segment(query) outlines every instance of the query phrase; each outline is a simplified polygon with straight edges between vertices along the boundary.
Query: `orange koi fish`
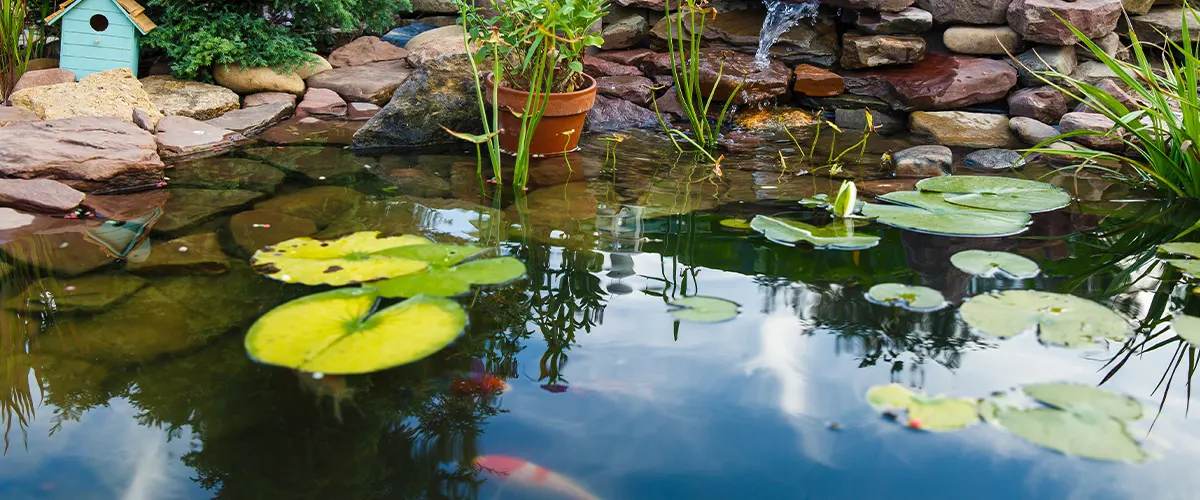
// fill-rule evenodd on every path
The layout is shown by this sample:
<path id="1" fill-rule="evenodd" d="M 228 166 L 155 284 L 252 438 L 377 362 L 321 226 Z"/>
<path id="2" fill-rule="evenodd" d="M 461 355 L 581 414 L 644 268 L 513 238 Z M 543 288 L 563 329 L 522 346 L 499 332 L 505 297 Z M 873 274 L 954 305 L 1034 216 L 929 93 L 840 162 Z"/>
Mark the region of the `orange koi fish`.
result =
<path id="1" fill-rule="evenodd" d="M 504 379 L 487 372 L 482 361 L 472 359 L 470 372 L 467 378 L 454 380 L 451 387 L 456 394 L 472 394 L 486 397 L 510 391 L 511 387 Z"/>
<path id="2" fill-rule="evenodd" d="M 503 455 L 488 455 L 476 458 L 476 464 L 486 471 L 507 480 L 549 491 L 573 500 L 599 500 L 599 498 L 564 476 L 522 459 Z"/>

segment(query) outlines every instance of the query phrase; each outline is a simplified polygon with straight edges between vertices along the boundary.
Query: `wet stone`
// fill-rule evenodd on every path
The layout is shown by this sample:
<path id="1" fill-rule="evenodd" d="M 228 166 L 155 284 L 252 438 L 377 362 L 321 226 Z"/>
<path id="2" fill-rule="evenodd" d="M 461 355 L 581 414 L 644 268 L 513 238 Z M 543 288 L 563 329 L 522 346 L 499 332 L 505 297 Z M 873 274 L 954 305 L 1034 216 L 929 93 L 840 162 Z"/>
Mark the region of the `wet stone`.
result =
<path id="1" fill-rule="evenodd" d="M 941 111 L 939 112 L 915 112 L 910 115 L 910 131 L 918 135 L 930 137 L 939 144 L 950 146 L 958 146 L 980 148 L 998 148 L 1009 147 L 1015 140 L 1009 128 L 1008 118 L 1002 115 L 955 111 Z"/>
<path id="2" fill-rule="evenodd" d="M 334 184 L 351 183 L 367 173 L 365 167 L 371 159 L 356 157 L 351 150 L 343 147 L 329 146 L 296 146 L 287 148 L 267 147 L 244 148 L 243 153 L 249 157 L 261 161 L 312 182 L 322 184 Z"/>
<path id="3" fill-rule="evenodd" d="M 372 173 L 396 187 L 396 194 L 414 196 L 426 198 L 438 198 L 450 196 L 451 192 L 449 183 L 436 175 L 420 169 L 412 168 L 393 168 L 389 169 L 373 169 Z"/>
<path id="4" fill-rule="evenodd" d="M 272 193 L 285 177 L 284 172 L 265 163 L 251 159 L 224 157 L 197 160 L 181 163 L 167 171 L 169 187 L 176 188 L 210 189 L 217 190 L 239 189 Z"/>
<path id="5" fill-rule="evenodd" d="M 896 177 L 917 177 L 922 178 L 946 175 L 950 172 L 953 162 L 953 153 L 948 147 L 939 145 L 925 145 L 908 148 L 894 153 L 893 158 L 894 169 Z"/>
<path id="6" fill-rule="evenodd" d="M 82 232 L 70 232 L 66 233 L 35 235 L 1 244 L 0 249 L 14 260 L 29 266 L 45 269 L 56 275 L 65 276 L 78 276 L 110 265 L 116 260 L 106 252 L 103 247 L 87 239 Z"/>
<path id="7" fill-rule="evenodd" d="M 874 97 L 886 101 L 894 110 L 905 111 L 954 109 L 992 101 L 1003 98 L 1017 82 L 1017 72 L 1005 62 L 987 58 L 958 55 L 927 54 L 923 60 L 909 66 L 886 67 L 844 73 L 847 92 L 867 97 Z"/>
<path id="8" fill-rule="evenodd" d="M 843 36 L 843 48 L 840 63 L 843 68 L 852 69 L 858 69 L 882 66 L 915 63 L 924 57 L 926 49 L 926 42 L 921 37 L 884 35 L 864 36 L 848 33 Z"/>
<path id="9" fill-rule="evenodd" d="M 658 117 L 653 111 L 625 100 L 609 98 L 598 95 L 593 108 L 585 119 L 584 131 L 593 132 L 600 132 L 619 131 L 634 128 L 646 128 L 658 126 Z"/>
<path id="10" fill-rule="evenodd" d="M 647 106 L 651 104 L 653 92 L 651 88 L 657 85 L 647 77 L 627 75 L 625 76 L 611 76 L 597 78 L 597 90 L 598 94 L 631 102 L 640 106 Z"/>
<path id="11" fill-rule="evenodd" d="M 209 152 L 225 148 L 244 138 L 240 134 L 183 116 L 168 116 L 159 120 L 155 130 L 155 138 L 159 148 L 159 155 L 164 158 L 175 158 Z"/>
<path id="12" fill-rule="evenodd" d="M 211 233 L 199 233 L 163 242 L 155 242 L 150 245 L 150 254 L 143 259 L 132 259 L 126 263 L 125 269 L 132 273 L 158 275 L 212 275 L 226 273 L 230 267 L 229 258 L 222 252 L 217 234 Z"/>
<path id="13" fill-rule="evenodd" d="M 56 214 L 66 213 L 78 207 L 85 197 L 84 193 L 76 190 L 60 182 L 48 179 L 0 179 L 0 206 L 5 206 L 27 211 Z"/>
<path id="14" fill-rule="evenodd" d="M 642 71 L 635 67 L 621 64 L 590 56 L 585 56 L 583 62 L 585 73 L 595 78 L 607 76 L 643 76 Z"/>
<path id="15" fill-rule="evenodd" d="M 1020 85 L 1027 87 L 1033 87 L 1047 84 L 1043 78 L 1062 85 L 1066 84 L 1064 79 L 1038 74 L 1048 71 L 1069 75 L 1077 67 L 1077 60 L 1074 48 L 1048 45 L 1040 45 L 1016 56 L 1016 66 L 1018 70 Z"/>
<path id="16" fill-rule="evenodd" d="M 909 7 L 899 12 L 873 11 L 847 11 L 843 12 L 843 18 L 849 17 L 857 28 L 867 33 L 880 35 L 889 34 L 916 34 L 928 31 L 933 28 L 933 15 L 925 10 L 913 7 Z"/>
<path id="17" fill-rule="evenodd" d="M 7 299 L 3 305 L 8 309 L 33 312 L 53 311 L 61 313 L 82 312 L 98 312 L 106 309 L 136 292 L 149 283 L 144 279 L 124 273 L 120 274 L 95 274 L 73 278 L 44 278 L 32 283 L 21 292 Z"/>
<path id="18" fill-rule="evenodd" d="M 154 232 L 175 233 L 188 229 L 211 219 L 219 215 L 242 207 L 264 196 L 261 192 L 245 190 L 188 189 L 180 188 L 167 190 L 171 196 L 164 206 L 163 213 L 153 228 Z"/>
<path id="19" fill-rule="evenodd" d="M 320 186 L 305 189 L 275 197 L 257 204 L 254 208 L 258 210 L 269 210 L 293 216 L 311 220 L 320 227 L 325 227 L 341 214 L 353 208 L 364 201 L 365 196 L 357 191 L 349 188 L 337 186 Z"/>
<path id="20" fill-rule="evenodd" d="M 950 51 L 964 54 L 983 55 L 1004 55 L 1017 52 L 1021 48 L 1022 40 L 1020 35 L 1007 26 L 952 26 L 943 33 L 943 42 Z"/>
<path id="21" fill-rule="evenodd" d="M 630 50 L 606 51 L 598 53 L 595 57 L 599 59 L 627 66 L 637 67 L 643 58 L 657 53 L 649 49 L 632 49 Z"/>
<path id="22" fill-rule="evenodd" d="M 1060 118 L 1068 111 L 1065 94 L 1052 86 L 1037 87 L 1021 89 L 1011 94 L 1008 98 L 1009 114 L 1015 117 L 1028 117 L 1047 124 L 1057 123 Z"/>
<path id="23" fill-rule="evenodd" d="M 1034 145 L 1056 136 L 1059 135 L 1058 130 L 1053 127 L 1035 119 L 1026 117 L 1011 117 L 1009 122 L 1011 131 L 1023 142 L 1029 144 Z"/>
<path id="24" fill-rule="evenodd" d="M 1012 150 L 995 148 L 975 151 L 968 154 L 963 158 L 963 163 L 968 167 L 981 170 L 1001 171 L 1013 169 L 1018 169 L 1024 166 L 1026 162 L 1020 153 Z"/>
<path id="25" fill-rule="evenodd" d="M 317 144 L 348 145 L 352 143 L 355 132 L 362 126 L 362 122 L 356 121 L 321 120 L 311 117 L 300 119 L 296 118 L 283 122 L 266 130 L 259 138 L 268 143 L 278 145 L 294 145 L 299 144 L 310 145 Z"/>
<path id="26" fill-rule="evenodd" d="M 252 210 L 239 213 L 230 218 L 229 228 L 234 240 L 247 254 L 251 254 L 260 249 L 293 238 L 309 236 L 317 232 L 317 226 L 313 221 L 269 210 Z"/>
<path id="27" fill-rule="evenodd" d="M 834 122 L 838 127 L 848 131 L 852 130 L 857 131 L 865 130 L 868 124 L 867 113 L 871 114 L 870 123 L 875 129 L 875 133 L 882 135 L 893 135 L 904 131 L 907 127 L 906 117 L 901 114 L 897 114 L 880 111 L 869 111 L 865 109 L 836 109 Z"/>
<path id="28" fill-rule="evenodd" d="M 233 131 L 245 136 L 256 135 L 273 125 L 280 122 L 290 116 L 295 107 L 294 103 L 282 101 L 275 101 L 228 112 L 220 117 L 204 122 L 209 125 Z M 290 96 L 294 99 L 290 94 L 281 94 Z"/>
<path id="29" fill-rule="evenodd" d="M 1122 134 L 1121 130 L 1115 127 L 1115 122 L 1103 115 L 1095 113 L 1070 112 L 1064 115 L 1060 122 L 1060 130 L 1064 133 L 1080 130 L 1102 132 L 1102 135 L 1083 135 L 1070 138 L 1071 142 L 1076 142 L 1090 148 L 1095 149 L 1114 152 L 1120 152 L 1124 150 L 1126 145 L 1121 138 Z"/>
<path id="30" fill-rule="evenodd" d="M 798 93 L 809 96 L 818 97 L 824 97 L 835 96 L 842 93 L 845 88 L 843 77 L 831 71 L 807 64 L 801 64 L 794 69 L 793 74 L 794 79 L 793 90 Z"/>

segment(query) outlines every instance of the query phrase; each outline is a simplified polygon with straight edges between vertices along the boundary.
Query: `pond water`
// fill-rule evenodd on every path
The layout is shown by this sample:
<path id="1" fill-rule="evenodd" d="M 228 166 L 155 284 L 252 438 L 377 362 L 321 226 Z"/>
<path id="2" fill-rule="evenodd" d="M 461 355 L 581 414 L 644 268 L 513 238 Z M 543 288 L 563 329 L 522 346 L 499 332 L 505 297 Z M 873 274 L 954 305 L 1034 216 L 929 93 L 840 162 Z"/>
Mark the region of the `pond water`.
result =
<path id="1" fill-rule="evenodd" d="M 354 157 L 335 134 L 295 133 L 292 140 L 260 144 L 175 169 L 167 191 L 101 198 L 100 219 L 41 221 L 36 234 L 5 235 L 1 245 L 10 268 L 3 282 L 0 423 L 6 438 L 0 469 L 2 499 L 511 498 L 715 498 L 1195 498 L 1200 427 L 1187 417 L 1195 352 L 1170 334 L 1078 350 L 1040 344 L 1032 333 L 1001 341 L 973 330 L 961 322 L 955 307 L 965 298 L 992 290 L 1025 288 L 1074 294 L 1106 304 L 1153 334 L 1175 310 L 1196 314 L 1193 293 L 1177 272 L 1157 263 L 1153 249 L 1193 224 L 1200 210 L 1089 177 L 1047 176 L 1081 200 L 1062 210 L 1036 215 L 1030 232 L 1005 239 L 934 237 L 870 223 L 859 232 L 881 236 L 880 245 L 861 251 L 816 250 L 804 243 L 789 247 L 720 222 L 774 213 L 824 226 L 830 215 L 798 205 L 796 200 L 833 191 L 840 180 L 779 169 L 779 152 L 796 153 L 782 140 L 725 158 L 721 179 L 679 157 L 659 133 L 639 133 L 614 147 L 594 136 L 581 153 L 535 164 L 529 192 L 518 197 L 477 181 L 473 153 Z M 426 360 L 375 374 L 321 379 L 251 362 L 242 346 L 245 330 L 258 317 L 287 300 L 326 288 L 281 284 L 252 272 L 248 258 L 264 241 L 309 234 L 330 238 L 363 230 L 422 234 L 440 241 L 490 245 L 527 263 L 526 279 L 459 298 L 469 311 L 468 331 L 456 343 Z M 880 416 L 863 399 L 868 387 L 895 381 L 933 394 L 975 398 L 1023 384 L 1055 381 L 1097 385 L 1141 400 L 1146 416 L 1129 427 L 1152 458 L 1141 464 L 1100 462 L 1064 456 L 983 424 L 952 433 L 918 433 Z M 949 256 L 970 248 L 1023 254 L 1042 266 L 1040 277 L 1024 280 L 970 277 L 949 265 Z M 923 285 L 939 290 L 954 307 L 927 314 L 870 303 L 863 292 L 879 282 Z M 740 316 L 723 323 L 678 322 L 666 302 L 695 294 L 740 303 Z M 496 477 L 473 465 L 479 456 L 514 457 L 558 474 L 538 487 Z M 461 389 L 480 365 L 508 385 L 499 395 Z M 868 159 L 905 142 L 871 140 Z M 1049 168 L 1032 164 L 1018 175 L 1039 178 Z M 163 258 L 189 243 L 189 259 Z M 871 175 L 869 166 L 837 175 Z"/>

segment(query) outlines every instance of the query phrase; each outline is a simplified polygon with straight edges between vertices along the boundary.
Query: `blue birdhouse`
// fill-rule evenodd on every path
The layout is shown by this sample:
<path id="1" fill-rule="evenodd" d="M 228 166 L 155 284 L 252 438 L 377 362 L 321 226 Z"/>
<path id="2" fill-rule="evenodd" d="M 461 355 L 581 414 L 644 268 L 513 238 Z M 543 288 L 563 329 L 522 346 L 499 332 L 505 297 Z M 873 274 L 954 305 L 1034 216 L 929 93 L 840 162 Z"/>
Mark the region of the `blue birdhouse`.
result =
<path id="1" fill-rule="evenodd" d="M 66 0 L 59 5 L 59 10 L 45 19 L 49 25 L 62 21 L 59 66 L 75 73 L 79 79 L 94 73 L 120 68 L 130 68 L 135 76 L 138 71 L 140 37 L 156 28 L 156 24 L 145 15 L 145 9 L 134 0 Z"/>

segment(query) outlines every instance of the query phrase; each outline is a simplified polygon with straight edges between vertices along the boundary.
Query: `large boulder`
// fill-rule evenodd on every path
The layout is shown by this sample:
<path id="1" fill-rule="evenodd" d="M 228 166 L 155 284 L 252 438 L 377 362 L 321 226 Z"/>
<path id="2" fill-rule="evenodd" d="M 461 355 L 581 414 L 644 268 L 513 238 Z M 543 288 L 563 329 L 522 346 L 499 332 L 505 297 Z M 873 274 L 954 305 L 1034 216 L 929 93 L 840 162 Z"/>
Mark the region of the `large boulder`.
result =
<path id="1" fill-rule="evenodd" d="M 42 178 L 59 180 L 71 187 L 84 192 L 109 191 L 157 185 L 162 180 L 164 166 L 158 154 L 154 136 L 131 123 L 108 117 L 81 117 L 77 118 L 21 124 L 0 128 L 0 177 L 26 179 Z"/>
<path id="2" fill-rule="evenodd" d="M 214 77 L 217 83 L 239 94 L 250 94 L 264 92 L 281 92 L 299 95 L 303 94 L 306 89 L 304 79 L 296 73 L 268 67 L 242 67 L 238 65 L 221 64 L 215 67 L 213 71 Z"/>
<path id="3" fill-rule="evenodd" d="M 66 83 L 72 83 L 76 81 L 76 75 L 72 71 L 59 68 L 50 68 L 48 69 L 26 71 L 17 82 L 13 88 L 13 92 L 19 91 L 24 89 Z"/>
<path id="4" fill-rule="evenodd" d="M 920 111 L 910 114 L 910 129 L 914 134 L 931 138 L 940 144 L 947 146 L 957 146 L 977 148 L 1007 148 L 1014 144 L 1016 139 L 1011 132 L 1007 116 L 994 114 L 953 111 L 925 112 Z"/>
<path id="5" fill-rule="evenodd" d="M 843 75 L 847 92 L 882 99 L 894 109 L 901 111 L 952 109 L 1002 99 L 1017 82 L 1017 72 L 1009 65 L 999 60 L 958 55 L 929 54 L 921 61 L 909 66 L 884 68 L 847 72 Z"/>
<path id="6" fill-rule="evenodd" d="M 881 35 L 865 36 L 848 33 L 843 36 L 843 43 L 840 63 L 843 68 L 850 69 L 858 69 L 882 66 L 914 63 L 921 60 L 925 56 L 926 48 L 926 43 L 923 38 L 915 36 L 903 36 Z"/>
<path id="7" fill-rule="evenodd" d="M 369 102 L 378 105 L 386 104 L 391 98 L 395 89 L 410 75 L 411 69 L 406 60 L 394 60 L 333 69 L 310 77 L 307 81 L 309 88 L 320 88 L 332 90 L 349 102 Z"/>
<path id="8" fill-rule="evenodd" d="M 331 53 L 328 60 L 333 69 L 350 66 L 358 66 L 370 63 L 406 59 L 409 51 L 391 44 L 373 36 L 365 36 L 357 39 L 348 44 L 338 48 Z"/>
<path id="9" fill-rule="evenodd" d="M 10 97 L 14 105 L 28 110 L 45 120 L 52 120 L 91 116 L 115 117 L 124 121 L 132 121 L 134 109 L 143 109 L 147 111 L 152 121 L 162 117 L 150 96 L 128 68 L 122 68 L 92 74 L 75 83 L 67 83 L 29 88 L 15 93 Z"/>
<path id="10" fill-rule="evenodd" d="M 240 108 L 240 97 L 234 92 L 221 86 L 176 79 L 170 76 L 160 75 L 145 78 L 141 80 L 142 85 L 152 101 L 164 115 L 172 115 L 183 116 L 200 120 L 208 120 Z"/>
<path id="11" fill-rule="evenodd" d="M 1123 8 L 1122 0 L 1013 0 L 1007 11 L 1008 24 L 1027 41 L 1055 45 L 1072 45 L 1079 40 L 1064 22 L 1073 26 L 1086 36 L 1093 39 L 1104 36 L 1114 31 Z"/>
<path id="12" fill-rule="evenodd" d="M 943 24 L 978 24 L 982 25 L 995 24 L 1006 24 L 1008 7 L 1012 0 L 917 0 L 917 5 L 931 13 L 936 23 Z"/>
<path id="13" fill-rule="evenodd" d="M 447 134 L 442 126 L 460 132 L 479 133 L 483 130 L 476 97 L 474 77 L 466 54 L 449 54 L 426 62 L 397 87 L 390 102 L 354 134 L 353 147 L 357 149 L 415 148 L 439 145 L 462 145 L 461 140 Z"/>
<path id="14" fill-rule="evenodd" d="M 700 87 L 706 97 L 716 87 L 713 99 L 720 101 L 726 101 L 732 98 L 735 104 L 752 104 L 784 96 L 789 94 L 792 71 L 781 62 L 773 61 L 765 68 L 761 68 L 756 65 L 752 55 L 730 50 L 703 50 L 698 70 Z"/>

